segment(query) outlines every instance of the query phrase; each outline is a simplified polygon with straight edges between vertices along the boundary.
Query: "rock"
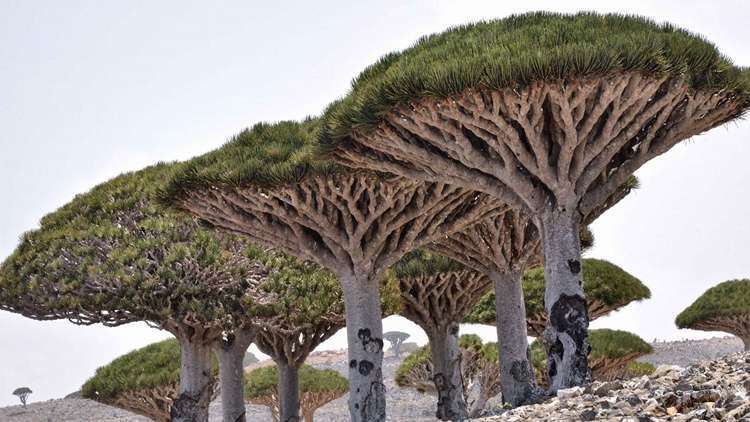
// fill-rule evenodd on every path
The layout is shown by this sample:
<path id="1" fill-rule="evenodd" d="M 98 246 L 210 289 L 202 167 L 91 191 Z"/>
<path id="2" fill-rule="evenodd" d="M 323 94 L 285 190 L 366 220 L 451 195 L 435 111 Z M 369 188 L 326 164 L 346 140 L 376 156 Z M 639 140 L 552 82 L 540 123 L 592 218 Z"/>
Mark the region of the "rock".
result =
<path id="1" fill-rule="evenodd" d="M 676 407 L 672 406 L 667 408 L 666 409 L 666 413 L 671 416 L 672 415 L 676 415 L 678 412 Z"/>
<path id="2" fill-rule="evenodd" d="M 587 409 L 582 412 L 581 413 L 580 417 L 582 421 L 592 421 L 596 419 L 597 414 L 594 410 L 590 409 Z"/>
<path id="3" fill-rule="evenodd" d="M 556 394 L 557 398 L 563 399 L 567 399 L 580 396 L 583 394 L 584 388 L 582 387 L 573 387 L 571 388 L 558 390 Z"/>
<path id="4" fill-rule="evenodd" d="M 607 382 L 595 389 L 593 393 L 600 397 L 608 396 L 611 391 L 620 390 L 623 386 L 621 382 L 617 381 L 613 381 L 611 382 Z"/>

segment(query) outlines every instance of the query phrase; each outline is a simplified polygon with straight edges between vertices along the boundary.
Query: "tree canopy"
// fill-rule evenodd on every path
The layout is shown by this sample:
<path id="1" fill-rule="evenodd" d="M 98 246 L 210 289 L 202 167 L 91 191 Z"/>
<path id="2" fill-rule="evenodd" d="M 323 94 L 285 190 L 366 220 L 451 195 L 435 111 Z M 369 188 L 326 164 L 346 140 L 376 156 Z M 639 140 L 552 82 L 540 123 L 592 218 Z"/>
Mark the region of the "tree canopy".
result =
<path id="1" fill-rule="evenodd" d="M 589 317 L 592 320 L 607 314 L 634 301 L 650 298 L 650 290 L 639 280 L 621 268 L 607 261 L 589 258 L 582 261 L 583 285 L 588 299 Z M 530 334 L 540 334 L 546 320 L 546 312 L 544 306 L 544 268 L 536 268 L 526 272 L 523 277 L 523 289 Z M 484 296 L 467 317 L 464 322 L 494 325 L 496 320 L 494 293 L 490 292 Z"/>
<path id="2" fill-rule="evenodd" d="M 85 382 L 81 390 L 82 397 L 87 398 L 118 407 L 161 421 L 170 421 L 170 407 L 177 394 L 180 375 L 180 345 L 176 339 L 167 339 L 130 352 L 97 369 L 95 375 Z M 218 374 L 218 362 L 214 359 L 214 375 Z"/>
<path id="3" fill-rule="evenodd" d="M 423 37 L 410 48 L 385 55 L 354 79 L 350 93 L 330 106 L 326 112 L 324 140 L 329 143 L 343 139 L 354 129 L 369 129 L 376 125 L 384 114 L 400 104 L 406 104 L 423 97 L 445 98 L 473 88 L 490 89 L 525 86 L 534 81 L 561 79 L 568 77 L 595 76 L 621 71 L 634 71 L 659 76 L 684 76 L 692 89 L 728 90 L 735 92 L 745 104 L 750 103 L 750 82 L 746 71 L 734 65 L 712 44 L 700 36 L 668 24 L 658 24 L 649 19 L 630 15 L 583 13 L 572 15 L 543 12 L 534 12 L 500 19 L 458 26 L 441 33 Z"/>
<path id="4" fill-rule="evenodd" d="M 680 328 L 695 328 L 703 323 L 712 319 L 723 318 L 728 318 L 738 316 L 750 317 L 750 279 L 737 279 L 723 282 L 709 289 L 678 315 L 676 319 L 676 325 Z"/>
<path id="5" fill-rule="evenodd" d="M 42 219 L 39 229 L 24 234 L 18 247 L 0 267 L 0 308 L 38 319 L 67 318 L 76 323 L 115 325 L 144 320 L 163 327 L 166 321 L 200 321 L 218 326 L 231 325 L 261 309 L 254 306 L 261 297 L 256 288 L 268 271 L 248 256 L 249 244 L 244 239 L 204 228 L 193 218 L 159 208 L 153 199 L 153 194 L 171 174 L 172 164 L 159 164 L 137 172 L 127 173 L 95 187 Z"/>

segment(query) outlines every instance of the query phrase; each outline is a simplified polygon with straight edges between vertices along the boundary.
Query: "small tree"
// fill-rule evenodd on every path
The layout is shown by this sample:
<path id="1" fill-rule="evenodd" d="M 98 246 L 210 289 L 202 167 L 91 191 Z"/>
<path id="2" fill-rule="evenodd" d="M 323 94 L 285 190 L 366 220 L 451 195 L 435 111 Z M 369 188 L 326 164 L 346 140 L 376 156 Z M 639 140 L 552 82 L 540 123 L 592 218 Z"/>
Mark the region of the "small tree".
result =
<path id="1" fill-rule="evenodd" d="M 401 351 L 401 346 L 410 336 L 408 333 L 396 331 L 391 331 L 383 334 L 383 338 L 388 341 L 391 345 L 391 349 L 396 357 L 400 359 Z"/>
<path id="2" fill-rule="evenodd" d="M 625 306 L 634 301 L 638 301 L 650 298 L 650 290 L 641 281 L 617 266 L 605 260 L 595 259 L 584 259 L 582 266 L 582 276 L 584 288 L 587 293 L 587 310 L 590 320 L 595 320 Z M 523 277 L 523 292 L 526 309 L 527 327 L 530 336 L 541 337 L 547 322 L 547 314 L 544 307 L 545 278 L 543 269 L 539 267 L 526 272 Z M 495 293 L 487 293 L 467 317 L 464 322 L 481 324 L 494 325 L 496 320 Z"/>
<path id="3" fill-rule="evenodd" d="M 467 268 L 458 262 L 440 255 L 422 250 L 418 250 L 405 255 L 392 269 L 398 281 L 403 308 L 401 314 L 421 327 L 429 337 L 432 371 L 431 377 L 438 395 L 436 417 L 442 420 L 465 420 L 468 416 L 468 409 L 465 396 L 464 379 L 461 373 L 461 352 L 459 344 L 459 324 L 471 309 L 490 287 L 492 280 L 483 273 Z"/>
<path id="4" fill-rule="evenodd" d="M 81 389 L 81 396 L 142 415 L 159 422 L 169 422 L 171 418 L 170 412 L 172 405 L 178 394 L 180 378 L 181 356 L 180 345 L 176 339 L 167 339 L 130 352 L 97 369 L 95 375 L 85 382 Z M 215 376 L 218 370 L 218 362 L 213 358 L 212 371 Z M 214 382 L 209 386 L 213 397 Z"/>
<path id="5" fill-rule="evenodd" d="M 342 396 L 348 391 L 348 381 L 334 370 L 320 370 L 307 365 L 302 365 L 299 369 L 299 399 L 300 412 L 306 422 L 314 422 L 314 412 L 325 404 Z M 245 390 L 246 399 L 252 404 L 269 406 L 274 422 L 280 422 L 279 376 L 278 369 L 275 365 L 256 369 L 248 373 Z"/>
<path id="6" fill-rule="evenodd" d="M 476 417 L 480 415 L 489 399 L 500 393 L 501 387 L 499 372 L 498 348 L 496 343 L 483 344 L 480 338 L 475 335 L 462 335 L 459 339 L 460 352 L 462 385 L 462 395 L 466 398 L 468 417 Z M 435 370 L 433 365 L 431 347 L 426 345 L 409 354 L 397 369 L 395 379 L 397 386 L 413 388 L 422 393 L 438 394 L 433 374 Z"/>
<path id="7" fill-rule="evenodd" d="M 743 341 L 745 351 L 750 351 L 750 278 L 723 282 L 709 289 L 676 317 L 676 325 L 680 328 L 686 328 L 705 331 L 720 331 L 732 334 L 738 337 Z"/>
<path id="8" fill-rule="evenodd" d="M 18 397 L 20 400 L 24 408 L 26 408 L 27 399 L 30 394 L 32 394 L 32 390 L 30 388 L 26 387 L 21 387 L 16 389 L 15 389 L 12 394 Z"/>
<path id="9" fill-rule="evenodd" d="M 638 336 L 626 331 L 606 329 L 589 330 L 589 337 L 591 341 L 591 351 L 589 355 L 589 364 L 594 380 L 606 381 L 629 376 L 629 369 L 637 373 L 647 372 L 648 366 L 630 366 L 634 361 L 640 357 L 653 352 L 653 348 Z M 548 385 L 548 378 L 543 375 L 546 371 L 546 356 L 543 345 L 538 339 L 531 345 L 532 356 L 540 383 Z"/>

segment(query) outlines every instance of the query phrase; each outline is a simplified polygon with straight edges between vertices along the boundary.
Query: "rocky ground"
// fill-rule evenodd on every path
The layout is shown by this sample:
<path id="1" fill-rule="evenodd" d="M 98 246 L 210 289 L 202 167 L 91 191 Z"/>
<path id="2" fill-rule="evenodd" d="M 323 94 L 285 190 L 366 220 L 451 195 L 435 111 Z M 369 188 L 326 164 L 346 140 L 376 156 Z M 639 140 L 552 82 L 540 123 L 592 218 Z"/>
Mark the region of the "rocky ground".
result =
<path id="1" fill-rule="evenodd" d="M 657 342 L 653 344 L 655 352 L 641 360 L 659 365 L 663 364 L 685 366 L 695 363 L 700 365 L 686 369 L 663 366 L 656 376 L 619 383 L 595 384 L 586 389 L 574 390 L 562 393 L 563 398 L 552 398 L 544 403 L 504 412 L 497 402 L 490 404 L 488 412 L 497 415 L 483 420 L 487 422 L 533 420 L 631 420 L 636 421 L 659 420 L 750 420 L 750 354 L 735 354 L 713 363 L 706 361 L 742 350 L 742 343 L 736 338 L 717 338 L 699 341 Z M 30 404 L 27 409 L 17 406 L 0 408 L 0 422 L 76 422 L 91 421 L 114 422 L 144 422 L 148 419 L 77 397 Z M 401 360 L 387 354 L 384 363 L 389 421 L 397 422 L 408 421 L 421 422 L 434 421 L 434 397 L 396 387 L 393 381 L 395 370 Z M 346 376 L 347 369 L 345 352 L 317 352 L 307 361 L 314 366 L 334 369 Z M 316 420 L 327 422 L 349 421 L 345 395 L 316 411 Z M 248 406 L 248 421 L 270 421 L 270 412 L 262 406 Z M 220 422 L 221 403 L 217 400 L 211 406 L 211 422 Z"/>

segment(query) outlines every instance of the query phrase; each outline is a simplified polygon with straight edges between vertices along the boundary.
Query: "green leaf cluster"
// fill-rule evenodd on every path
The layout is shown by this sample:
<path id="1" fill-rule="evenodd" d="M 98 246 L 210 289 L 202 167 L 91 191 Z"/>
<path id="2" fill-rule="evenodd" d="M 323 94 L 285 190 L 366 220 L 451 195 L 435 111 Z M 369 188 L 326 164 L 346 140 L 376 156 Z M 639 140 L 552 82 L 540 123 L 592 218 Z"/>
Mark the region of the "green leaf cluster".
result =
<path id="1" fill-rule="evenodd" d="M 133 351 L 117 358 L 108 364 L 97 369 L 95 375 L 86 381 L 82 387 L 81 392 L 82 397 L 105 402 L 110 402 L 123 392 L 149 389 L 179 383 L 181 357 L 179 343 L 174 339 L 168 339 Z M 218 362 L 214 357 L 213 361 L 214 373 L 218 372 Z"/>
<path id="2" fill-rule="evenodd" d="M 205 228 L 191 217 L 160 208 L 152 197 L 173 172 L 173 164 L 159 164 L 139 171 L 124 174 L 97 186 L 42 219 L 39 229 L 26 233 L 17 248 L 0 267 L 0 304 L 3 308 L 22 313 L 52 312 L 62 318 L 76 319 L 83 314 L 95 319 L 94 315 L 115 324 L 138 320 L 150 320 L 158 323 L 168 319 L 178 319 L 188 313 L 208 321 L 219 321 L 238 314 L 237 309 L 249 310 L 253 300 L 245 295 L 253 274 L 245 250 L 251 247 L 244 239 Z M 112 321 L 115 315 L 122 315 L 122 321 Z"/>
<path id="3" fill-rule="evenodd" d="M 259 123 L 237 134 L 220 148 L 182 163 L 177 168 L 171 180 L 160 192 L 159 197 L 166 204 L 171 205 L 186 192 L 216 185 L 220 186 L 239 187 L 251 186 L 264 187 L 292 184 L 311 174 L 330 174 L 340 171 L 339 167 L 331 162 L 319 160 L 315 153 L 319 130 L 319 119 L 309 118 L 301 122 L 293 121 L 283 121 L 276 123 Z"/>
<path id="4" fill-rule="evenodd" d="M 582 13 L 572 15 L 546 12 L 534 12 L 500 19 L 458 26 L 441 33 L 423 37 L 408 49 L 388 54 L 362 72 L 353 80 L 350 92 L 343 98 L 331 104 L 324 115 L 323 143 L 330 145 L 346 138 L 354 129 L 367 130 L 377 125 L 382 117 L 398 105 L 405 105 L 421 98 L 445 98 L 470 89 L 500 89 L 508 87 L 523 87 L 540 80 L 556 80 L 569 77 L 598 76 L 633 70 L 654 77 L 671 76 L 684 77 L 693 89 L 728 90 L 739 96 L 744 108 L 750 103 L 750 79 L 745 69 L 737 67 L 712 44 L 700 36 L 668 24 L 658 24 L 649 19 L 630 15 Z"/>
<path id="5" fill-rule="evenodd" d="M 418 249 L 408 253 L 401 258 L 392 268 L 396 277 L 400 279 L 405 278 L 426 277 L 433 276 L 438 274 L 464 270 L 464 266 L 456 261 L 444 256 L 422 249 Z"/>
<path id="6" fill-rule="evenodd" d="M 427 364 L 431 364 L 431 352 L 430 345 L 428 344 L 410 353 L 401 363 L 397 369 L 395 375 L 395 381 L 398 386 L 407 386 L 409 382 L 408 378 L 411 371 L 418 366 Z M 499 351 L 496 342 L 483 343 L 480 337 L 474 334 L 466 334 L 459 337 L 459 347 L 464 350 L 479 352 L 481 357 L 495 363 L 499 363 Z"/>
<path id="7" fill-rule="evenodd" d="M 650 298 L 650 290 L 639 280 L 621 268 L 605 260 L 588 258 L 582 260 L 582 269 L 583 287 L 589 301 L 596 300 L 601 302 L 608 307 L 617 308 L 624 306 L 631 302 Z M 530 316 L 545 313 L 544 304 L 544 270 L 541 266 L 530 270 L 524 274 L 522 279 L 526 312 Z M 484 296 L 467 317 L 464 321 L 468 323 L 489 324 L 494 325 L 496 320 L 495 299 L 494 291 Z"/>
<path id="8" fill-rule="evenodd" d="M 739 316 L 746 316 L 750 315 L 750 279 L 738 279 L 723 282 L 709 289 L 678 315 L 675 322 L 679 328 L 691 328 L 702 322 L 717 318 Z"/>
<path id="9" fill-rule="evenodd" d="M 329 369 L 321 370 L 308 365 L 302 365 L 299 369 L 299 385 L 300 393 L 313 392 L 342 391 L 348 391 L 348 381 L 336 371 Z M 255 369 L 245 375 L 245 397 L 248 399 L 260 398 L 272 394 L 278 385 L 278 369 L 276 365 L 272 365 Z"/>

